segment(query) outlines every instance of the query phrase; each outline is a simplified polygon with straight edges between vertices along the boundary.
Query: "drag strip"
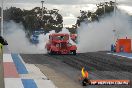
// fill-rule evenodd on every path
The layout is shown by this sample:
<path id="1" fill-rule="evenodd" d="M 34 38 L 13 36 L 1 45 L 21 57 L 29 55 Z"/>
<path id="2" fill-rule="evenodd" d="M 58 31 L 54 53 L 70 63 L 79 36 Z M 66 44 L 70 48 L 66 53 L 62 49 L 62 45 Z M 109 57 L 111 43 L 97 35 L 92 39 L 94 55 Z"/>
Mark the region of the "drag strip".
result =
<path id="1" fill-rule="evenodd" d="M 89 78 L 92 79 L 127 79 L 132 80 L 132 59 L 129 59 L 121 57 L 110 55 L 109 55 L 105 52 L 91 52 L 89 53 L 82 53 L 75 55 L 77 56 L 71 55 L 56 55 L 38 54 L 21 54 L 21 55 L 25 62 L 31 64 L 35 64 L 45 75 L 44 71 L 44 67 L 47 66 L 52 69 L 55 70 L 55 73 L 62 74 L 68 78 L 70 78 L 66 81 L 67 83 L 70 79 L 72 83 L 76 85 L 77 86 L 71 87 L 68 88 L 80 88 L 81 83 L 78 80 L 78 79 L 80 76 L 80 72 L 82 67 L 85 66 L 89 72 Z M 130 85 L 125 86 L 127 85 L 120 86 L 122 85 L 103 86 L 99 85 L 101 86 L 89 86 L 86 88 L 130 88 Z M 59 87 L 57 88 L 61 88 L 63 87 Z M 65 87 L 63 88 L 67 88 L 69 87 Z"/>

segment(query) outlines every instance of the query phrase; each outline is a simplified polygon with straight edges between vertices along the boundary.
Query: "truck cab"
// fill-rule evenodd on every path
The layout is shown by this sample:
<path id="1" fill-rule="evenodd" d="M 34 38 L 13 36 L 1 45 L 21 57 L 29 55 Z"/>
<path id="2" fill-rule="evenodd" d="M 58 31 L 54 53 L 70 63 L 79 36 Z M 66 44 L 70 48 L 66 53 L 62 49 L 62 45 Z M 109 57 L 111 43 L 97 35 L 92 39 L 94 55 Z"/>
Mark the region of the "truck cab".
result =
<path id="1" fill-rule="evenodd" d="M 55 34 L 50 34 L 49 37 L 49 41 L 47 42 L 45 47 L 46 47 L 48 53 L 51 54 L 72 54 L 76 55 L 76 51 L 77 49 L 76 45 L 72 45 L 69 41 L 69 39 L 70 35 L 66 33 L 53 33 Z"/>

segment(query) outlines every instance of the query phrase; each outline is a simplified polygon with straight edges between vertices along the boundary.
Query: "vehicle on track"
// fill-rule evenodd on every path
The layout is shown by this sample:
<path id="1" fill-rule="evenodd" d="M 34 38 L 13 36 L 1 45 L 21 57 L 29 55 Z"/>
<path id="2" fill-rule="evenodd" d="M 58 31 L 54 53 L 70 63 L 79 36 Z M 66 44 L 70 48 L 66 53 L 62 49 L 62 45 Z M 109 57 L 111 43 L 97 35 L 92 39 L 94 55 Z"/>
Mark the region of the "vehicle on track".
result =
<path id="1" fill-rule="evenodd" d="M 30 38 L 31 43 L 36 44 L 40 43 L 39 42 L 39 38 L 38 40 L 39 36 L 40 35 L 32 35 Z"/>
<path id="2" fill-rule="evenodd" d="M 38 30 L 33 31 L 31 37 L 30 38 L 30 42 L 33 44 L 38 44 L 39 42 L 39 35 L 41 34 L 45 34 L 45 31 L 41 29 L 36 29 Z"/>
<path id="3" fill-rule="evenodd" d="M 72 45 L 69 41 L 69 39 L 70 35 L 66 33 L 54 33 L 49 35 L 49 40 L 46 44 L 45 48 L 46 48 L 48 53 L 51 54 L 71 54 L 76 55 L 76 51 L 77 49 L 76 45 Z"/>

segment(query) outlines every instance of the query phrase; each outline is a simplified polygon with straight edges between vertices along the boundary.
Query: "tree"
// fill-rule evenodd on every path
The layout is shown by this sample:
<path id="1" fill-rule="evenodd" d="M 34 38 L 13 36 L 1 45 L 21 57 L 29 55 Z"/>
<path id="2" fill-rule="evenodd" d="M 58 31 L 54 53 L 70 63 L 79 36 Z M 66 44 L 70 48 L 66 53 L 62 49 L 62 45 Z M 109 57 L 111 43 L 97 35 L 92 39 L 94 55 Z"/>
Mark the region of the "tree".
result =
<path id="1" fill-rule="evenodd" d="M 114 11 L 114 2 L 110 1 L 111 2 L 107 2 L 96 4 L 97 8 L 97 10 L 95 12 L 85 11 L 80 10 L 80 12 L 81 16 L 76 17 L 78 18 L 76 22 L 76 25 L 79 26 L 80 26 L 81 22 L 89 21 L 87 22 L 99 21 L 99 17 L 100 19 L 102 15 L 107 14 Z M 104 11 L 104 6 L 105 8 L 105 14 Z"/>
<path id="2" fill-rule="evenodd" d="M 43 19 L 42 18 L 42 8 L 38 7 L 36 7 L 30 10 L 22 10 L 19 8 L 14 7 L 10 7 L 8 10 L 8 7 L 5 11 L 4 9 L 4 20 L 7 21 L 13 20 L 14 21 L 17 23 L 22 22 L 26 30 L 32 31 L 37 29 L 41 29 L 42 28 L 48 32 L 47 30 L 56 29 L 57 31 L 61 29 L 62 29 L 63 22 L 63 18 L 62 17 L 60 13 L 59 15 L 59 11 L 58 9 L 48 10 L 46 10 L 48 9 L 44 7 L 43 14 L 44 12 Z"/>
<path id="3" fill-rule="evenodd" d="M 6 21 L 13 20 L 17 23 L 22 22 L 24 20 L 23 17 L 23 11 L 19 8 L 14 7 L 10 7 L 9 9 L 4 10 L 4 20 Z"/>

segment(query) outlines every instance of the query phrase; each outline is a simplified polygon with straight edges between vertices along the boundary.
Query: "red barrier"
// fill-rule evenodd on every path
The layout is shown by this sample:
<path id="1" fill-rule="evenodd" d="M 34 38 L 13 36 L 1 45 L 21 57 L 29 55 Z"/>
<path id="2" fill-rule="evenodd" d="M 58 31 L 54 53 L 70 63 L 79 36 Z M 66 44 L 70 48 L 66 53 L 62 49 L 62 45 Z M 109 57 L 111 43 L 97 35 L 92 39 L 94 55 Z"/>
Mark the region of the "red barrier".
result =
<path id="1" fill-rule="evenodd" d="M 120 52 L 131 53 L 131 39 L 126 39 L 128 38 L 124 39 L 118 39 L 116 43 L 116 52 L 119 53 Z"/>

